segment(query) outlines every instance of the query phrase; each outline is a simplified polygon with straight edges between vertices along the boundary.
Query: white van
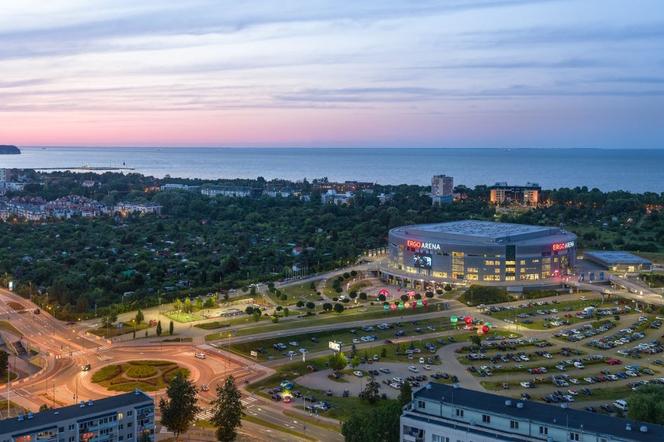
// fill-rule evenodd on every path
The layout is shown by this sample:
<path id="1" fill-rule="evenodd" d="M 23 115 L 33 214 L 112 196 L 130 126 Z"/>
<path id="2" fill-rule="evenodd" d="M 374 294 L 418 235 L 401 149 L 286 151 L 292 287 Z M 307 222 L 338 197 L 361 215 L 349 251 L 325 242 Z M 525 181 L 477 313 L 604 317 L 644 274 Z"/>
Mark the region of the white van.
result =
<path id="1" fill-rule="evenodd" d="M 617 408 L 622 411 L 627 411 L 628 407 L 628 405 L 626 401 L 621 399 L 617 399 L 619 400 L 614 401 L 613 405 Z"/>

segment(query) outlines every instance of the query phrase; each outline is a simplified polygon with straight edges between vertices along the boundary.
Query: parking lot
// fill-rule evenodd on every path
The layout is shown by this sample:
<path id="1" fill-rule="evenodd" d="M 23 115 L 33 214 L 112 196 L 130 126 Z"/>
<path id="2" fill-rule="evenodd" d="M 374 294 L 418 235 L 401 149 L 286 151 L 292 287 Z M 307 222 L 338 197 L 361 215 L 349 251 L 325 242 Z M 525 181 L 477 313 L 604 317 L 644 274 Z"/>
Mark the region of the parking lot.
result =
<path id="1" fill-rule="evenodd" d="M 453 330 L 448 316 L 433 319 L 414 321 L 405 320 L 401 322 L 387 324 L 378 322 L 364 327 L 343 329 L 326 332 L 311 333 L 289 337 L 269 339 L 245 343 L 233 344 L 230 349 L 248 357 L 252 351 L 256 351 L 258 360 L 267 361 L 284 358 L 294 359 L 301 358 L 302 354 L 320 352 L 329 348 L 329 342 L 337 342 L 346 353 L 354 345 L 358 345 L 374 343 L 389 344 L 392 340 L 411 341 L 421 341 L 423 335 Z"/>
<path id="2" fill-rule="evenodd" d="M 656 359 L 658 354 L 664 351 L 660 329 L 663 321 L 653 315 L 642 315 L 635 312 L 616 318 L 602 319 L 561 330 L 552 335 L 553 339 L 528 342 L 525 338 L 483 344 L 481 348 L 469 346 L 459 349 L 458 359 L 473 375 L 482 379 L 481 384 L 489 390 L 497 390 L 514 397 L 524 397 L 554 403 L 567 403 L 578 408 L 589 408 L 588 411 L 620 413 L 626 411 L 612 403 L 627 397 L 631 391 L 649 383 L 664 383 L 663 359 Z"/>

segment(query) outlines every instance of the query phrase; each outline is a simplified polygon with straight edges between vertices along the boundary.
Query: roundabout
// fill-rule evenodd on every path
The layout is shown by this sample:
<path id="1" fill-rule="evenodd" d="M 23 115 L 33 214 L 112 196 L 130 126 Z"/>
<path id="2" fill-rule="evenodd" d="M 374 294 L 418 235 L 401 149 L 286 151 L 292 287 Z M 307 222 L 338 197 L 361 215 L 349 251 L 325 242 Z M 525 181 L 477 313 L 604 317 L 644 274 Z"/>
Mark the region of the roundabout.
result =
<path id="1" fill-rule="evenodd" d="M 159 360 L 133 360 L 122 363 L 106 365 L 94 372 L 91 378 L 91 382 L 102 386 L 111 391 L 128 392 L 136 389 L 140 389 L 144 391 L 157 391 L 165 388 L 170 381 L 179 373 L 183 374 L 186 378 L 190 376 L 190 370 L 181 366 L 174 362 Z"/>

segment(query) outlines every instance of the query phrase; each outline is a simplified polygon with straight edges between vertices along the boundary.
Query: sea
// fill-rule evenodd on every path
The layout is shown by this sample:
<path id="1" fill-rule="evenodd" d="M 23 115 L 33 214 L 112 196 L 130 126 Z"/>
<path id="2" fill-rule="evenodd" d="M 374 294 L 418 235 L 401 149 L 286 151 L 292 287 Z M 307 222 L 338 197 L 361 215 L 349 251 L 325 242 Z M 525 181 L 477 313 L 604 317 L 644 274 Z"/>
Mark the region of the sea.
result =
<path id="1" fill-rule="evenodd" d="M 0 155 L 0 168 L 48 168 L 71 169 L 83 166 L 98 167 L 129 168 L 122 173 L 139 173 L 162 178 L 166 176 L 205 179 L 263 177 L 268 180 L 277 178 L 295 181 L 326 177 L 332 181 L 356 180 L 387 184 L 406 184 L 429 185 L 433 174 L 453 175 L 455 185 L 491 185 L 497 182 L 507 182 L 511 184 L 537 183 L 546 189 L 582 186 L 608 191 L 621 190 L 639 193 L 648 192 L 664 192 L 664 149 L 527 149 L 411 148 L 229 148 L 121 147 L 21 147 L 22 155 Z"/>

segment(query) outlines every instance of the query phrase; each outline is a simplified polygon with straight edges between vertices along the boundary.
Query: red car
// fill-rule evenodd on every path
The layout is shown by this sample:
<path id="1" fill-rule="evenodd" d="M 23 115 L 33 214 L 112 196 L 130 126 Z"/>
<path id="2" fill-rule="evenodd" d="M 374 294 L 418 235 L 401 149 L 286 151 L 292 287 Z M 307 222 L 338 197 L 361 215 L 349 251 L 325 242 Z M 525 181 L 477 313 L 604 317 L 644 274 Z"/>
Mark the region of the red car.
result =
<path id="1" fill-rule="evenodd" d="M 622 361 L 617 359 L 611 358 L 610 358 L 605 362 L 609 365 L 618 365 L 622 364 Z"/>

